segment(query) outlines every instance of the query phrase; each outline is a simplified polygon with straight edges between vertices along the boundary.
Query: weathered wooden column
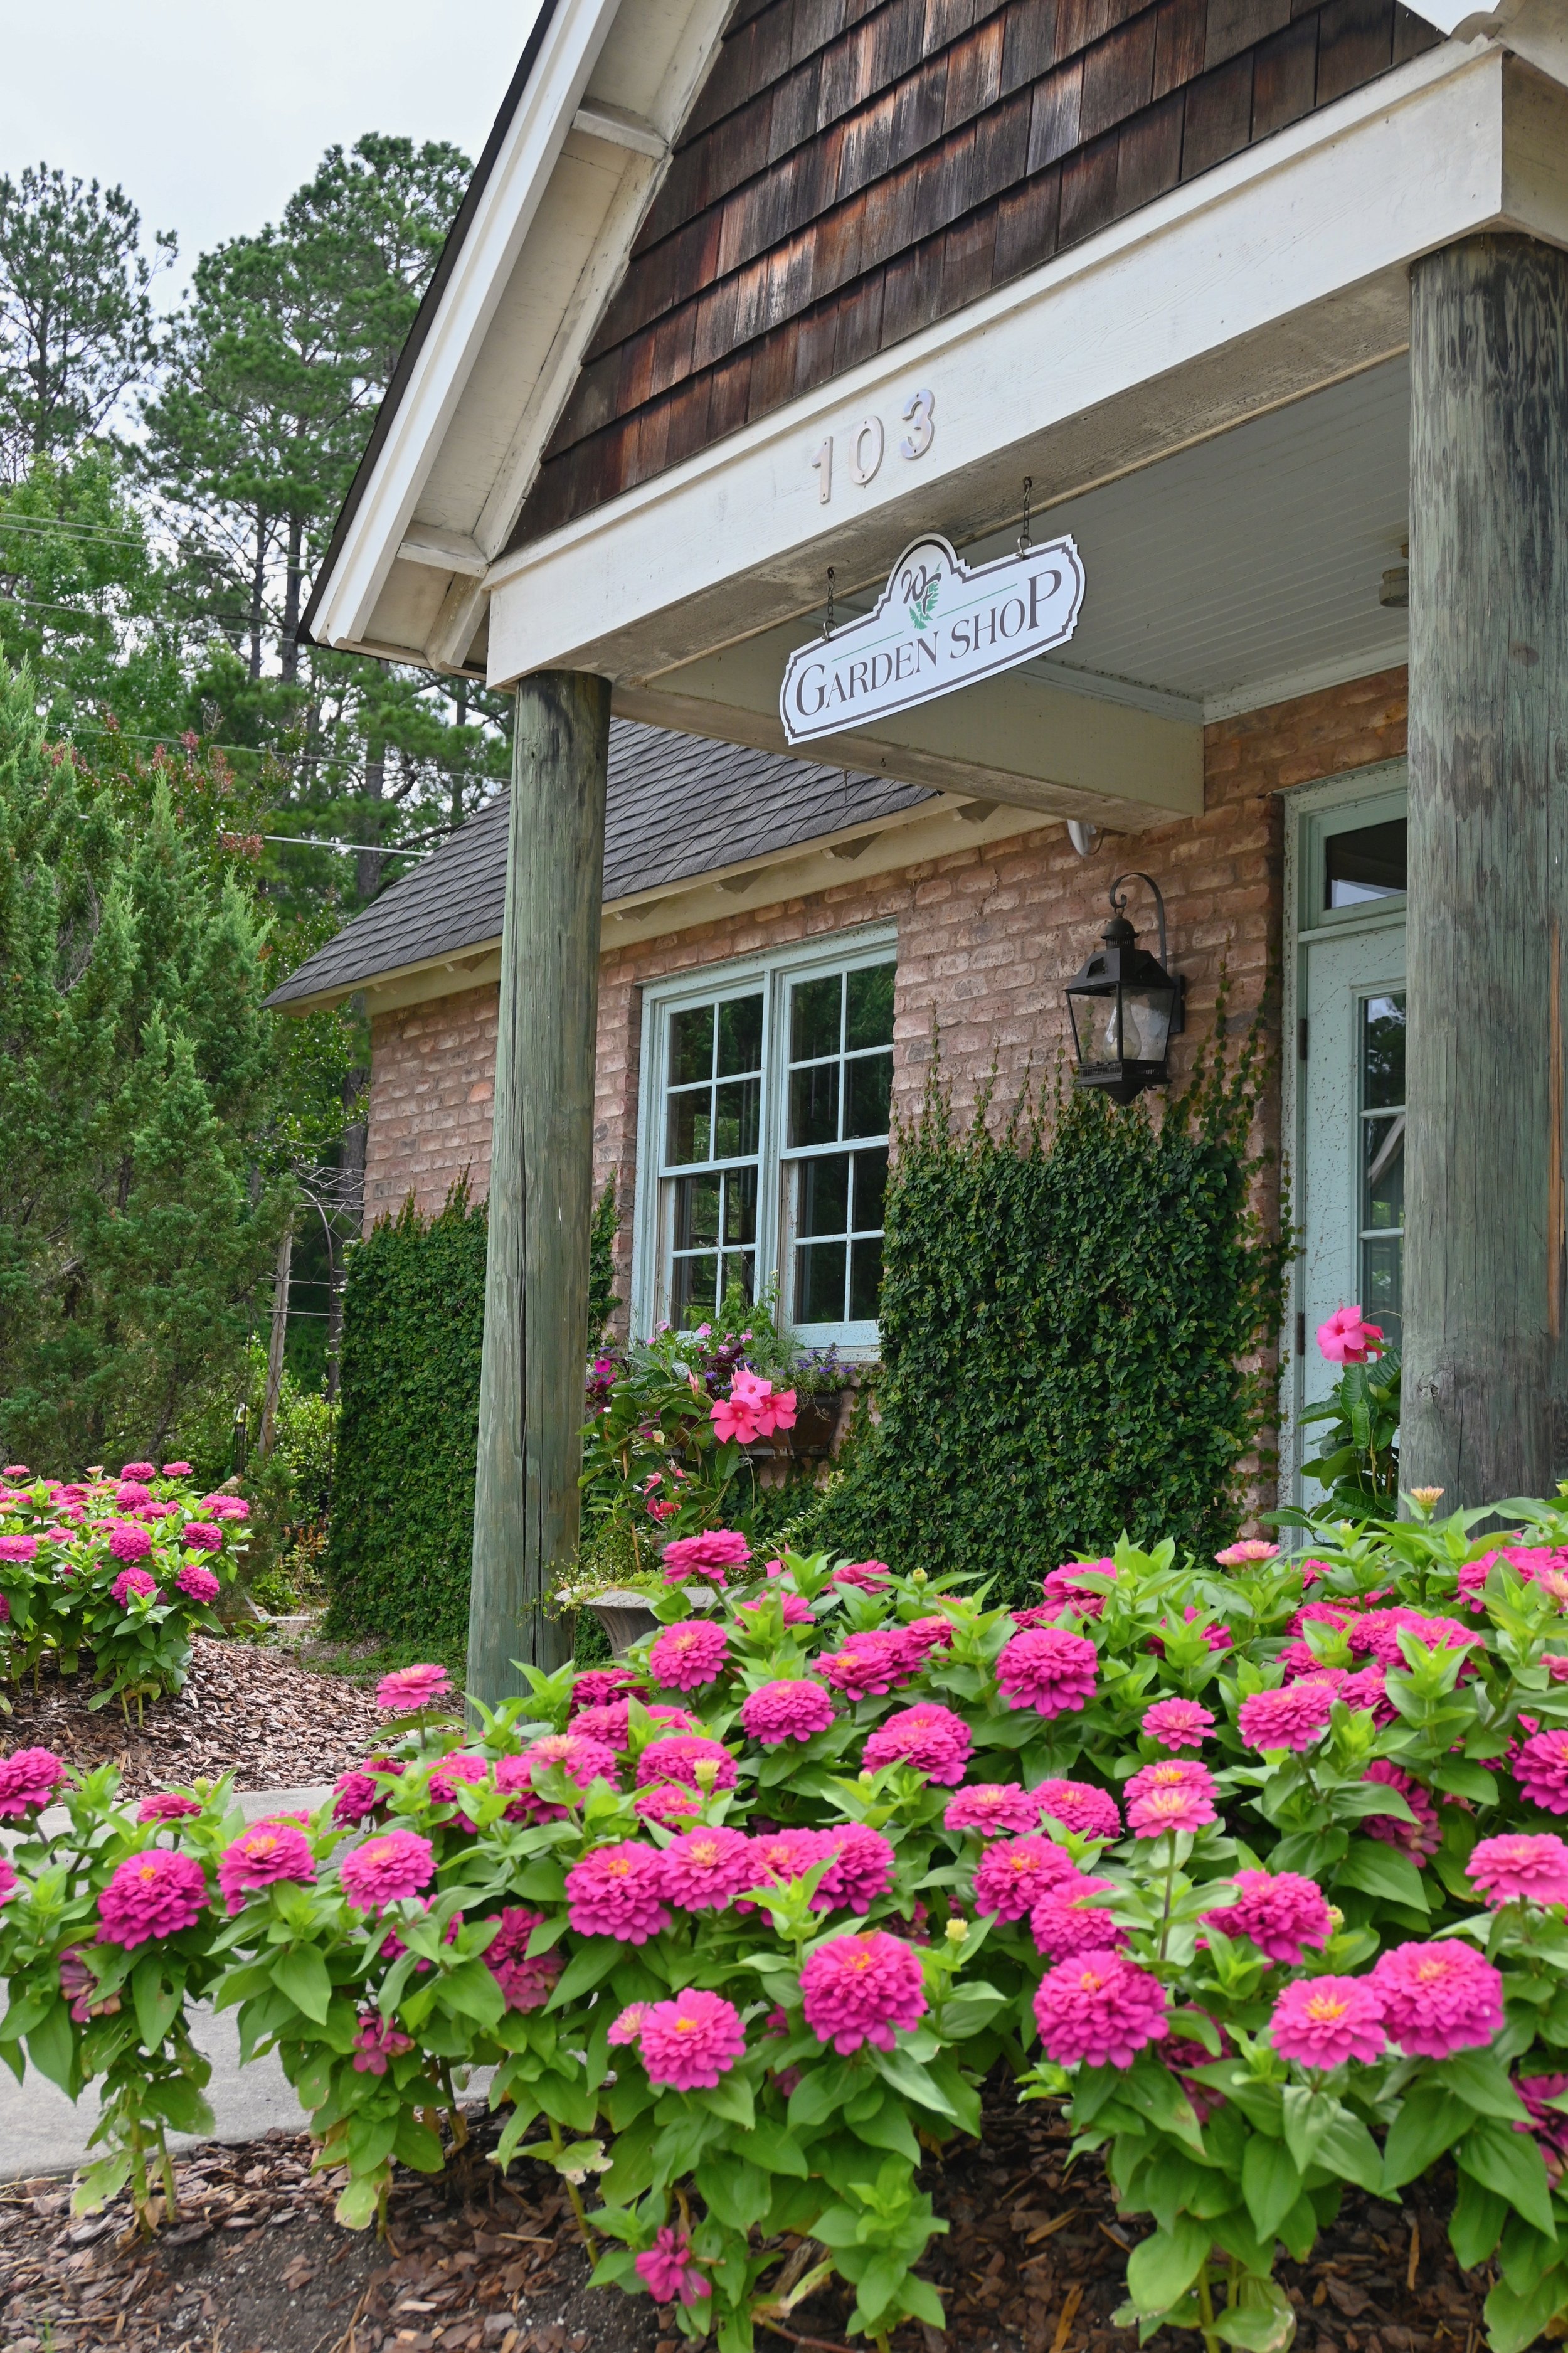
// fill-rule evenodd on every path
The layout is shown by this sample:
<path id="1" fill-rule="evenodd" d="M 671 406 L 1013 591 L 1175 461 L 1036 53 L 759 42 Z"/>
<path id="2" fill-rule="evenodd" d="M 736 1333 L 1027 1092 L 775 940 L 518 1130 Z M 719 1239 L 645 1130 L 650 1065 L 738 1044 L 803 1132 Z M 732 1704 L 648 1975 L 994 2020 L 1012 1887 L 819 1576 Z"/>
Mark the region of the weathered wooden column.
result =
<path id="1" fill-rule="evenodd" d="M 1412 271 L 1408 988 L 1409 1146 L 1402 1483 L 1442 1485 L 1449 1507 L 1550 1491 L 1568 1468 L 1568 1345 L 1564 1336 L 1563 937 L 1568 886 L 1568 255 L 1526 237 L 1480 237 L 1427 257 Z"/>
<path id="2" fill-rule="evenodd" d="M 563 1629 L 540 1607 L 553 1577 L 571 1561 L 577 1537 L 592 1191 L 592 1133 L 610 687 L 604 678 L 560 670 L 527 677 L 518 689 L 500 997 L 468 1669 L 468 1690 L 489 1704 L 523 1687 L 514 1660 L 554 1667 L 567 1655 Z"/>

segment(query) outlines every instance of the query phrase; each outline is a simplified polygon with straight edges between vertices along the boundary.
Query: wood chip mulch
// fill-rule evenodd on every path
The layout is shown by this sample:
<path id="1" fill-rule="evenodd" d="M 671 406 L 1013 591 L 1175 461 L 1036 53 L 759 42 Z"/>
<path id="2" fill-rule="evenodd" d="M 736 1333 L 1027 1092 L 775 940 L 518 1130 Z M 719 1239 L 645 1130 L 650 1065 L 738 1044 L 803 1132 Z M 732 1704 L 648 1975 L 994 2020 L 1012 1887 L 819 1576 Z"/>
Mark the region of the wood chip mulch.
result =
<path id="1" fill-rule="evenodd" d="M 181 1694 L 147 1704 L 142 1726 L 127 1725 L 117 1700 L 93 1712 L 87 1704 L 95 1694 L 89 1672 L 61 1678 L 47 1662 L 37 1695 L 30 1678 L 5 1689 L 14 1713 L 0 1718 L 0 1752 L 27 1746 L 48 1746 L 79 1772 L 110 1760 L 122 1769 L 125 1796 L 139 1797 L 156 1788 L 233 1771 L 240 1791 L 324 1784 L 363 1759 L 374 1746 L 378 1720 L 370 1692 L 346 1677 L 312 1672 L 286 1650 L 253 1641 L 195 1636 L 190 1677 Z"/>
<path id="2" fill-rule="evenodd" d="M 483 2157 L 500 2125 L 475 2116 L 474 2162 L 435 2181 L 399 2174 L 391 2200 L 389 2240 L 340 2231 L 330 2219 L 333 2186 L 310 2179 L 309 2139 L 279 2132 L 240 2147 L 203 2147 L 175 2167 L 183 2220 L 148 2250 L 128 2232 L 123 2200 L 92 2221 L 71 2222 L 67 2185 L 51 2179 L 17 2183 L 0 2195 L 0 2344 L 16 2353 L 680 2353 L 672 2315 L 616 2291 L 590 2291 L 575 2226 L 555 2176 L 524 2160 L 503 2179 Z M 1044 2105 L 1019 2110 L 1004 2086 L 987 2105 L 984 2138 L 929 2167 L 927 2185 L 952 2225 L 924 2265 L 947 2304 L 949 2333 L 906 2326 L 893 2337 L 897 2353 L 1133 2353 L 1136 2333 L 1114 2328 L 1126 2251 L 1145 2226 L 1121 2223 L 1097 2161 L 1064 2168 L 1068 2132 Z M 1305 2266 L 1283 2263 L 1279 2274 L 1298 2310 L 1302 2353 L 1474 2353 L 1488 2277 L 1457 2271 L 1440 2219 L 1452 2181 L 1392 2206 L 1353 2194 Z M 830 2286 L 794 2309 L 790 2328 L 758 2342 L 844 2353 L 848 2299 Z M 1168 2332 L 1151 2340 L 1160 2353 L 1192 2353 L 1194 2337 Z"/>

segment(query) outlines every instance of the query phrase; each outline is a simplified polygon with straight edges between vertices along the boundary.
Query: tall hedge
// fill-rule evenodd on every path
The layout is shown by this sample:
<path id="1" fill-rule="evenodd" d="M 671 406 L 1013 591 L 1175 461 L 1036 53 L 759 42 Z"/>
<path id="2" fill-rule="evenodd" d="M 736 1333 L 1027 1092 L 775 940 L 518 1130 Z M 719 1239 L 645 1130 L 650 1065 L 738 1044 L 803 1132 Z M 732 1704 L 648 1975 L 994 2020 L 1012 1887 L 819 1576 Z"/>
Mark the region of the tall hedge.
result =
<path id="1" fill-rule="evenodd" d="M 1255 1035 L 1233 1069 L 1211 1064 L 1154 1124 L 1145 1097 L 1127 1109 L 1059 1088 L 994 1131 L 984 1102 L 967 1130 L 957 1127 L 940 1082 L 899 1144 L 889 1197 L 875 1418 L 802 1535 L 841 1551 L 995 1577 L 997 1598 L 1037 1599 L 1037 1577 L 1068 1556 L 1106 1549 L 1122 1529 L 1211 1552 L 1236 1534 L 1243 1469 L 1274 1419 L 1275 1392 L 1255 1353 L 1279 1330 L 1287 1240 L 1255 1208 L 1265 1157 L 1249 1145 L 1261 1074 Z"/>
<path id="2" fill-rule="evenodd" d="M 460 1661 L 467 1639 L 487 1240 L 486 1208 L 468 1202 L 466 1183 L 458 1183 L 440 1213 L 427 1222 L 416 1216 L 411 1197 L 395 1219 L 383 1219 L 350 1254 L 343 1308 L 337 1456 L 326 1564 L 330 1634 L 381 1637 L 389 1644 Z"/>

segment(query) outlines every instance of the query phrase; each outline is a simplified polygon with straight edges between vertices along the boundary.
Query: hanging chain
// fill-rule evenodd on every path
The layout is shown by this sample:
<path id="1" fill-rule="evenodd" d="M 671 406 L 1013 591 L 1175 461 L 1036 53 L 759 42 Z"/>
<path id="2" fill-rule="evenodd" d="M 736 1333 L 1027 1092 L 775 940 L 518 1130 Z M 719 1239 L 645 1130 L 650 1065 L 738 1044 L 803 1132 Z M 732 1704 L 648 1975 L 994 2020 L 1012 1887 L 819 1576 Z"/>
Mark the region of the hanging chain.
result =
<path id="1" fill-rule="evenodd" d="M 1031 543 L 1032 477 L 1025 476 L 1023 485 L 1023 510 L 1022 523 L 1017 543 L 1017 554 L 1021 556 L 1028 553 Z"/>
<path id="2" fill-rule="evenodd" d="M 828 642 L 834 634 L 835 621 L 835 595 L 836 569 L 830 565 L 826 573 L 827 595 L 826 615 L 822 632 L 824 643 Z"/>

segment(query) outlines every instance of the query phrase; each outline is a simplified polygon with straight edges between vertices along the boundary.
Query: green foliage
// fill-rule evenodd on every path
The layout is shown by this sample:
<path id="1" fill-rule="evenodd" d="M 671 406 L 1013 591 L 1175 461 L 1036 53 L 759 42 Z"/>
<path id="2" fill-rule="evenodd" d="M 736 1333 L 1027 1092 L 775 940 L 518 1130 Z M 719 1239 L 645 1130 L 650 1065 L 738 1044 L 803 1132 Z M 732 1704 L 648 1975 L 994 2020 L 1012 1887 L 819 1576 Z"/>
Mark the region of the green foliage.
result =
<path id="1" fill-rule="evenodd" d="M 0 1174 L 0 1437 L 11 1456 L 78 1461 L 163 1451 L 184 1414 L 232 1375 L 247 1345 L 253 1291 L 283 1219 L 286 1187 L 269 1174 L 272 1018 L 263 1010 L 262 934 L 247 896 L 183 832 L 165 786 L 155 787 L 141 824 L 122 821 L 110 795 L 43 740 L 30 677 L 0 665 L 0 1129 L 7 1142 Z"/>
<path id="2" fill-rule="evenodd" d="M 590 1232 L 590 1268 L 588 1310 L 588 1355 L 592 1355 L 601 1343 L 613 1315 L 623 1303 L 614 1293 L 614 1251 L 619 1224 L 615 1177 L 612 1173 L 595 1206 Z"/>
<path id="3" fill-rule="evenodd" d="M 967 1133 L 957 1129 L 941 1081 L 933 1081 L 920 1121 L 900 1139 L 888 1200 L 877 1422 L 808 1525 L 812 1543 L 856 1555 L 882 1550 L 899 1565 L 998 1576 L 998 1593 L 1032 1599 L 1040 1575 L 1078 1551 L 1098 1552 L 1115 1531 L 1163 1532 L 1208 1556 L 1236 1532 L 1239 1469 L 1273 1418 L 1272 1383 L 1247 1360 L 1279 1326 L 1286 1244 L 1263 1226 L 1254 1201 L 1265 1158 L 1249 1141 L 1261 1076 L 1255 1038 L 1231 1071 L 1218 1058 L 1154 1125 L 1144 1101 L 1121 1110 L 1085 1092 L 1021 1106 L 1000 1134 L 991 1131 L 983 1101 Z"/>
<path id="4" fill-rule="evenodd" d="M 460 1181 L 439 1215 L 426 1224 L 408 1201 L 395 1219 L 383 1219 L 348 1257 L 331 1527 L 327 1550 L 328 1632 L 416 1640 L 422 1656 L 460 1656 L 466 1648 L 488 1225 L 484 1205 L 471 1206 Z"/>
<path id="5" fill-rule="evenodd" d="M 1330 1398 L 1300 1414 L 1300 1424 L 1325 1424 L 1319 1457 L 1302 1465 L 1303 1474 L 1330 1491 L 1312 1504 L 1313 1517 L 1398 1518 L 1399 1506 L 1397 1436 L 1401 1411 L 1401 1352 L 1395 1347 L 1363 1364 L 1347 1363 Z"/>

